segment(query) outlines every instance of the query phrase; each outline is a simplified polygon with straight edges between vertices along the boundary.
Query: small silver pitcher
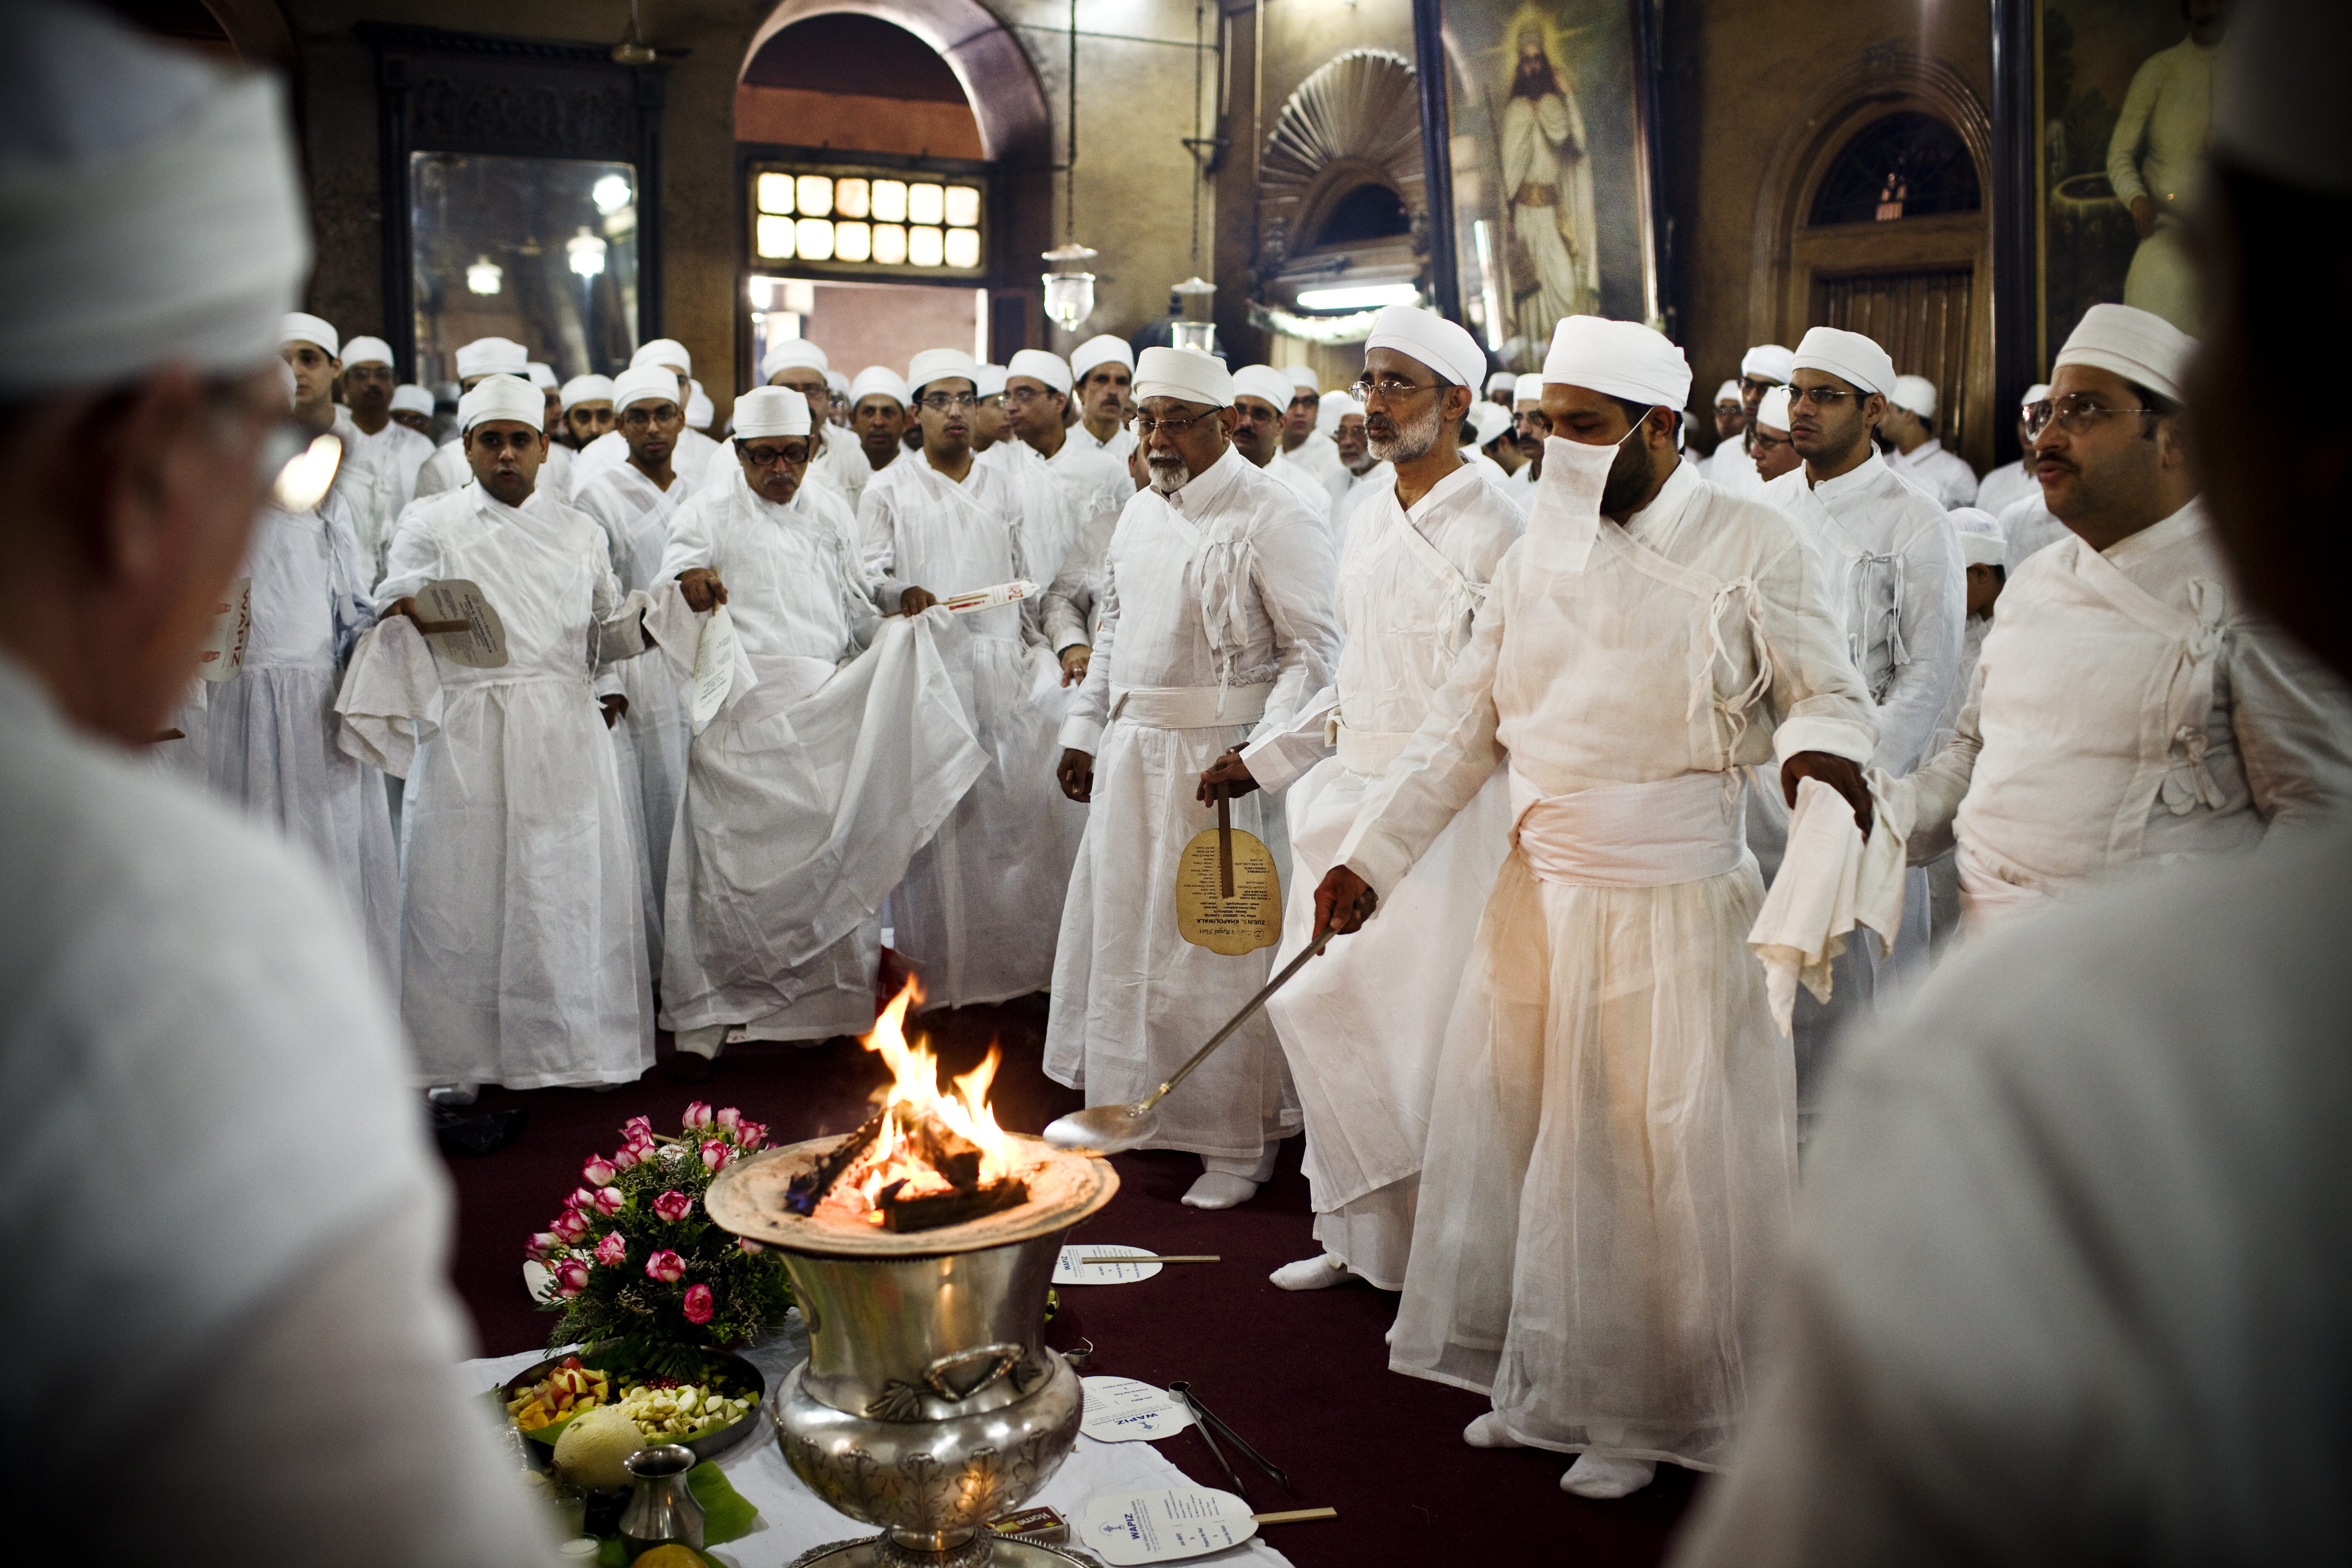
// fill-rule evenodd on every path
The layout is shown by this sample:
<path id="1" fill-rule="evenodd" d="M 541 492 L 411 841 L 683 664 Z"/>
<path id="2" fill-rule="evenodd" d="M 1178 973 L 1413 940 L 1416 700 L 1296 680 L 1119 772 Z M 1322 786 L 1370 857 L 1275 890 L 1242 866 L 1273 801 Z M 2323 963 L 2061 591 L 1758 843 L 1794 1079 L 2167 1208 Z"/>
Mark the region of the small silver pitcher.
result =
<path id="1" fill-rule="evenodd" d="M 668 1444 L 642 1448 L 631 1454 L 624 1463 L 635 1479 L 632 1495 L 620 1519 L 620 1531 L 630 1560 L 656 1546 L 676 1542 L 699 1551 L 704 1545 L 706 1515 L 688 1488 L 687 1476 L 698 1462 L 695 1454 L 683 1445 Z"/>

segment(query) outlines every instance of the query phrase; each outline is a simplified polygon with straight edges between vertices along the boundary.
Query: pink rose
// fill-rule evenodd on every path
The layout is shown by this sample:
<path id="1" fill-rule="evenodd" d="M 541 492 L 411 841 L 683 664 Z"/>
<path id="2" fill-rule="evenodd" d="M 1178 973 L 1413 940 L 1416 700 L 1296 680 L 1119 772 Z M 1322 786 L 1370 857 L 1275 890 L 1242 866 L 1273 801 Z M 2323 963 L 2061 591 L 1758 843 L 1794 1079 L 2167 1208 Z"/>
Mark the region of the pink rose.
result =
<path id="1" fill-rule="evenodd" d="M 528 1257 L 544 1261 L 550 1254 L 562 1245 L 560 1238 L 551 1232 L 543 1231 L 531 1236 L 527 1242 L 525 1250 Z"/>
<path id="2" fill-rule="evenodd" d="M 746 1237 L 739 1237 L 737 1246 L 741 1252 L 748 1255 L 755 1255 L 764 1251 L 763 1245 Z"/>
<path id="3" fill-rule="evenodd" d="M 655 1157 L 659 1150 L 650 1136 L 631 1140 L 621 1152 L 628 1157 L 631 1163 L 642 1163 Z"/>
<path id="4" fill-rule="evenodd" d="M 755 1152 L 763 1144 L 769 1130 L 766 1125 L 746 1121 L 737 1130 L 736 1140 L 740 1147 L 746 1152 Z"/>
<path id="5" fill-rule="evenodd" d="M 610 1186 L 617 1177 L 619 1168 L 611 1161 L 600 1155 L 593 1155 L 583 1166 L 583 1174 L 587 1182 L 599 1188 Z"/>
<path id="6" fill-rule="evenodd" d="M 625 1171 L 640 1163 L 633 1145 L 625 1145 L 609 1157 L 609 1163 L 615 1172 Z"/>
<path id="7" fill-rule="evenodd" d="M 650 1118 L 643 1114 L 632 1118 L 624 1123 L 620 1129 L 626 1142 L 634 1143 L 643 1140 L 649 1140 L 651 1136 Z"/>
<path id="8" fill-rule="evenodd" d="M 553 1288 L 556 1294 L 567 1298 L 577 1297 L 585 1288 L 588 1281 L 588 1268 L 586 1265 L 576 1260 L 567 1260 L 556 1266 L 553 1271 Z"/>
<path id="9" fill-rule="evenodd" d="M 597 1189 L 593 1201 L 594 1208 L 600 1213 L 609 1217 L 621 1212 L 626 1205 L 627 1200 L 615 1186 Z"/>
<path id="10" fill-rule="evenodd" d="M 647 1276 L 662 1283 L 676 1283 L 684 1277 L 686 1264 L 678 1253 L 669 1249 L 663 1249 L 653 1254 L 646 1262 L 646 1270 Z"/>
<path id="11" fill-rule="evenodd" d="M 567 1245 L 575 1244 L 584 1238 L 590 1230 L 589 1222 L 576 1210 L 568 1208 L 551 1224 L 551 1230 L 555 1237 Z"/>
<path id="12" fill-rule="evenodd" d="M 722 1169 L 736 1157 L 736 1152 L 730 1145 L 719 1138 L 704 1141 L 699 1150 L 701 1159 L 706 1167 L 715 1173 Z"/>
<path id="13" fill-rule="evenodd" d="M 720 1129 L 731 1131 L 741 1122 L 741 1113 L 738 1108 L 730 1107 L 719 1110 L 715 1116 L 716 1124 Z"/>
<path id="14" fill-rule="evenodd" d="M 617 1232 L 609 1232 L 601 1239 L 594 1249 L 594 1258 L 598 1263 L 606 1266 L 616 1266 L 625 1261 L 627 1251 L 626 1240 Z"/>
<path id="15" fill-rule="evenodd" d="M 714 1112 L 709 1103 L 697 1100 L 690 1103 L 684 1113 L 683 1125 L 687 1130 L 698 1131 L 709 1127 L 714 1120 Z"/>
<path id="16" fill-rule="evenodd" d="M 664 1193 L 655 1199 L 653 1208 L 657 1216 L 669 1223 L 678 1223 L 688 1217 L 692 1211 L 692 1200 L 681 1192 L 671 1190 Z"/>
<path id="17" fill-rule="evenodd" d="M 584 1186 L 577 1188 L 565 1200 L 566 1209 L 582 1210 L 593 1205 L 596 1196 L 595 1190 Z"/>
<path id="18" fill-rule="evenodd" d="M 713 1295 L 708 1284 L 698 1283 L 688 1289 L 685 1295 L 682 1307 L 683 1313 L 689 1321 L 698 1325 L 707 1324 L 714 1315 Z"/>

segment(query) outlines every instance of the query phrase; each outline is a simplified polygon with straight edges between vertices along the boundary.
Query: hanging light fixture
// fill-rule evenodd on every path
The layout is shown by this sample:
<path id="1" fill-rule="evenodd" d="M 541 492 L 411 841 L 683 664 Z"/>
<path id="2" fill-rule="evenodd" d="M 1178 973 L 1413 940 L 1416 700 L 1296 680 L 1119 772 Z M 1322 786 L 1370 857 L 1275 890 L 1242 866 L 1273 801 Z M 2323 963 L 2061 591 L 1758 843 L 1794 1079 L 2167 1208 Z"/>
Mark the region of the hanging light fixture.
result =
<path id="1" fill-rule="evenodd" d="M 1170 323 L 1172 345 L 1212 354 L 1215 353 L 1213 301 L 1217 287 L 1196 275 L 1172 287 L 1171 292 L 1177 297 L 1179 307 L 1176 319 Z"/>
<path id="2" fill-rule="evenodd" d="M 591 279 L 602 274 L 604 269 L 607 243 L 583 226 L 565 245 L 570 268 L 584 279 Z"/>
<path id="3" fill-rule="evenodd" d="M 618 174 L 608 174 L 597 180 L 592 188 L 592 198 L 601 214 L 609 216 L 630 205 L 634 199 L 634 192 L 628 180 Z"/>
<path id="4" fill-rule="evenodd" d="M 502 290 L 503 269 L 486 256 L 481 256 L 465 269 L 467 288 L 474 294 L 484 296 L 498 295 Z"/>
<path id="5" fill-rule="evenodd" d="M 643 42 L 639 26 L 636 0 L 631 0 L 627 35 L 609 51 L 609 57 L 616 63 L 632 67 L 650 65 L 656 61 L 656 52 Z"/>
<path id="6" fill-rule="evenodd" d="M 1067 106 L 1067 141 L 1065 163 L 1065 243 L 1043 255 L 1053 269 L 1043 276 L 1045 312 L 1066 332 L 1074 333 L 1094 309 L 1096 275 L 1085 266 L 1099 253 L 1075 241 L 1075 174 L 1076 122 L 1077 13 L 1076 0 L 1070 0 L 1068 32 Z"/>

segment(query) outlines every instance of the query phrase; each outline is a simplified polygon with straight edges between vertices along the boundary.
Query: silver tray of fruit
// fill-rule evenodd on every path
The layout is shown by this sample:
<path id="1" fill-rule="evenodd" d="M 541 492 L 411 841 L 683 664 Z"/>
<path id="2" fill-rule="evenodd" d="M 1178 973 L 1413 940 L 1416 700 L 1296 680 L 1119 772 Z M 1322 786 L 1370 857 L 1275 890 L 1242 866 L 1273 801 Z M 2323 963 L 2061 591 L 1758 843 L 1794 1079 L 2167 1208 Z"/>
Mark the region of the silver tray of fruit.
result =
<path id="1" fill-rule="evenodd" d="M 636 1425 L 639 1447 L 679 1443 L 705 1460 L 725 1452 L 754 1432 L 767 1392 L 765 1376 L 747 1358 L 717 1349 L 699 1352 L 698 1367 L 687 1377 L 662 1376 L 642 1366 L 619 1342 L 604 1340 L 532 1364 L 501 1385 L 495 1394 L 509 1421 L 534 1444 L 552 1451 L 575 1421 L 594 1411 L 618 1409 Z"/>

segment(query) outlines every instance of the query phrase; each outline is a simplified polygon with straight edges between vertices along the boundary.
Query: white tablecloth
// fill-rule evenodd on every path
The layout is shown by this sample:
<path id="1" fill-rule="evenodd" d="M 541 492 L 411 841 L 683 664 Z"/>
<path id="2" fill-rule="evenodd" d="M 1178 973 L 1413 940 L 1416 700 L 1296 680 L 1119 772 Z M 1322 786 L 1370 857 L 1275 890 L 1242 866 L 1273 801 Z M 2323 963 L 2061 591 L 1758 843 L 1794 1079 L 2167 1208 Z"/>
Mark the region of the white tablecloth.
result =
<path id="1" fill-rule="evenodd" d="M 788 1468 L 770 1429 L 743 1440 L 718 1461 L 737 1490 L 758 1509 L 761 1521 L 752 1533 L 712 1550 L 713 1556 L 738 1568 L 782 1568 L 812 1547 L 872 1535 L 875 1531 L 834 1510 L 808 1489 Z M 1147 1442 L 1102 1443 L 1081 1435 L 1072 1453 L 1042 1492 L 1025 1505 L 1056 1508 L 1076 1528 L 1089 1499 L 1103 1492 L 1198 1485 Z M 804 1340 L 794 1334 L 762 1342 L 743 1352 L 767 1375 L 772 1392 L 789 1369 L 805 1358 Z M 462 1363 L 467 1381 L 493 1388 L 551 1352 L 531 1352 Z M 1290 1568 L 1288 1558 L 1255 1538 L 1244 1545 L 1188 1561 L 1205 1565 L 1231 1564 L 1237 1568 Z"/>

